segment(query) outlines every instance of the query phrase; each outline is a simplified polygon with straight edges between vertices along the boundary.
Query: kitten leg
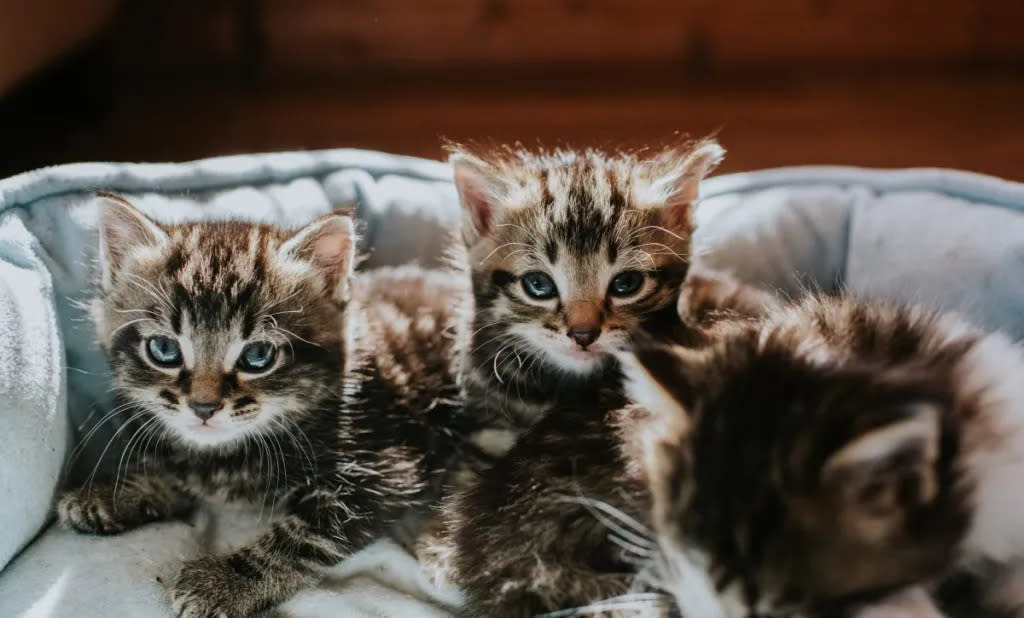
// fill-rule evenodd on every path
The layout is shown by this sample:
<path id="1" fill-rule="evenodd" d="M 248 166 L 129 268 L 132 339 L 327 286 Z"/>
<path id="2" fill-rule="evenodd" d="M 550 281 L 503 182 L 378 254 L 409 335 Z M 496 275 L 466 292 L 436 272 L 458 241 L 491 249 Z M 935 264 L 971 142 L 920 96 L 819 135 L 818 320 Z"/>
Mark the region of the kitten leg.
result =
<path id="1" fill-rule="evenodd" d="M 97 484 L 63 493 L 56 508 L 59 521 L 64 527 L 84 533 L 97 534 L 115 534 L 153 522 L 173 519 L 187 514 L 194 505 L 194 497 L 174 478 L 157 474 L 143 474 L 139 472 L 130 476 L 120 484 Z"/>
<path id="2" fill-rule="evenodd" d="M 252 543 L 228 555 L 204 557 L 186 562 L 174 583 L 172 601 L 174 612 L 183 618 L 243 617 L 271 607 L 289 598 L 302 589 L 315 585 L 322 578 L 318 568 L 334 565 L 375 538 L 386 522 L 377 511 L 357 511 L 348 507 L 334 492 L 322 491 L 293 500 L 292 513 L 275 523 L 270 531 Z"/>

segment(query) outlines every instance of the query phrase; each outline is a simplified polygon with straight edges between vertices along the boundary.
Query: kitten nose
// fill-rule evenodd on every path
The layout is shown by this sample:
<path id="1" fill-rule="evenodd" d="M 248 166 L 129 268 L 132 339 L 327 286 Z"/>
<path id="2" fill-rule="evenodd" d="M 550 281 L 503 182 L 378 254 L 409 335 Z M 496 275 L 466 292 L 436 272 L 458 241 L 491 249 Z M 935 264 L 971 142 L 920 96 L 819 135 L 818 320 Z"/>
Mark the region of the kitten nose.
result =
<path id="1" fill-rule="evenodd" d="M 206 421 L 216 413 L 222 406 L 222 402 L 205 402 L 189 401 L 188 404 L 195 415 L 201 420 Z"/>
<path id="2" fill-rule="evenodd" d="M 584 349 L 598 339 L 601 332 L 602 314 L 599 302 L 583 300 L 569 303 L 566 316 L 567 326 L 567 335 Z"/>
<path id="3" fill-rule="evenodd" d="M 573 339 L 576 343 L 584 349 L 595 341 L 598 337 L 600 333 L 600 328 L 570 328 L 568 332 L 569 337 Z"/>

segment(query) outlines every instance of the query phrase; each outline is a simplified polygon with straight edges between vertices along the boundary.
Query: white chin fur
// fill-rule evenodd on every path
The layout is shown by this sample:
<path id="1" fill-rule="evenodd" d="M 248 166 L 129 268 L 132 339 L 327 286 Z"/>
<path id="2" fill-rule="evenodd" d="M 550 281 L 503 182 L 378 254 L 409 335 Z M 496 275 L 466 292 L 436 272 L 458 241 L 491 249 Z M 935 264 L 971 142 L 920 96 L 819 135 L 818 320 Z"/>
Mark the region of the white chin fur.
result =
<path id="1" fill-rule="evenodd" d="M 524 325 L 515 325 L 509 331 L 527 342 L 536 352 L 540 352 L 549 364 L 567 373 L 583 376 L 596 372 L 602 367 L 607 354 L 612 352 L 617 344 L 610 335 L 604 334 L 594 343 L 588 351 L 582 351 L 565 335 L 555 333 L 546 329 Z"/>
<path id="2" fill-rule="evenodd" d="M 189 445 L 201 448 L 224 446 L 240 440 L 246 436 L 264 429 L 271 423 L 272 414 L 265 409 L 255 416 L 250 416 L 243 420 L 235 420 L 230 417 L 230 411 L 221 411 L 211 417 L 205 425 L 189 411 L 184 410 L 173 416 L 164 416 L 163 421 L 181 441 Z"/>

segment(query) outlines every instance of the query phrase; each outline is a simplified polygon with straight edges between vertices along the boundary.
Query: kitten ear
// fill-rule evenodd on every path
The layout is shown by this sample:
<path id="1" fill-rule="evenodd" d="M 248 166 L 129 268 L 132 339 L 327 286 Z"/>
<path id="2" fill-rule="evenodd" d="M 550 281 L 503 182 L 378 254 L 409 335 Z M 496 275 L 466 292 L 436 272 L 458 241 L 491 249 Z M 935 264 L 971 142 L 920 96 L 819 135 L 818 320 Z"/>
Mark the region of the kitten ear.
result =
<path id="1" fill-rule="evenodd" d="M 682 156 L 676 151 L 667 151 L 654 160 L 655 175 L 651 180 L 650 186 L 656 201 L 663 209 L 662 224 L 670 230 L 690 230 L 692 217 L 692 207 L 698 198 L 700 182 L 724 159 L 725 151 L 715 140 L 705 140 L 698 143 Z"/>
<path id="2" fill-rule="evenodd" d="M 102 289 L 109 289 L 132 254 L 137 251 L 149 249 L 158 249 L 170 241 L 167 234 L 156 224 L 149 219 L 122 197 L 114 194 L 101 192 L 97 195 L 100 200 L 99 225 L 99 257 Z"/>
<path id="3" fill-rule="evenodd" d="M 300 230 L 281 245 L 278 253 L 282 258 L 301 261 L 311 264 L 322 273 L 328 283 L 328 290 L 333 300 L 340 303 L 347 302 L 349 293 L 349 280 L 354 270 L 356 238 L 354 222 L 350 216 L 338 214 L 329 214 L 318 219 Z"/>
<path id="4" fill-rule="evenodd" d="M 822 487 L 835 498 L 849 522 L 865 541 L 882 542 L 903 523 L 903 516 L 907 509 L 930 502 L 938 491 L 936 464 L 939 454 L 941 413 L 938 404 L 923 401 L 900 407 L 896 420 L 859 436 L 843 446 L 828 458 L 821 471 Z"/>
<path id="5" fill-rule="evenodd" d="M 454 182 L 458 193 L 463 212 L 463 237 L 467 246 L 471 246 L 481 239 L 492 233 L 501 208 L 500 197 L 504 189 L 503 183 L 488 164 L 476 157 L 461 151 L 454 151 L 449 158 L 453 171 Z"/>

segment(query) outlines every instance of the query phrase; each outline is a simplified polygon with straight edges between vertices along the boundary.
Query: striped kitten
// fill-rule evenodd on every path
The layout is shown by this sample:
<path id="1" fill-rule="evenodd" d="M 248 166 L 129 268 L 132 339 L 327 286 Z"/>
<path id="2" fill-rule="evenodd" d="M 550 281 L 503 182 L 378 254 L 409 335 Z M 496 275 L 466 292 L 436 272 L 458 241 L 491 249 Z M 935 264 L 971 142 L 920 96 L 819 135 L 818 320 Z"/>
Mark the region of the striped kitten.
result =
<path id="1" fill-rule="evenodd" d="M 151 522 L 184 516 L 201 497 L 214 495 L 277 507 L 281 514 L 268 533 L 229 555 L 203 557 L 185 563 L 172 589 L 173 608 L 180 617 L 247 616 L 280 602 L 318 580 L 317 567 L 334 564 L 388 531 L 407 513 L 430 503 L 458 446 L 461 408 L 456 380 L 461 312 L 469 300 L 464 276 L 404 268 L 353 275 L 355 237 L 351 218 L 333 213 L 292 234 L 271 226 L 233 222 L 156 225 L 119 197 L 107 195 L 101 211 L 100 292 L 90 310 L 113 371 L 129 452 L 115 479 L 66 493 L 59 502 L 58 513 L 63 525 L 85 533 L 114 534 Z"/>
<path id="2" fill-rule="evenodd" d="M 475 435 L 474 445 L 495 459 L 509 451 L 521 433 L 547 416 L 573 418 L 579 409 L 598 416 L 623 404 L 613 350 L 628 344 L 628 332 L 642 326 L 659 331 L 677 326 L 675 302 L 691 262 L 692 210 L 700 181 L 724 156 L 719 144 L 706 141 L 656 152 L 647 157 L 629 153 L 610 155 L 590 150 L 533 153 L 521 150 L 478 152 L 455 148 L 450 155 L 464 216 L 462 230 L 471 273 L 475 305 L 469 356 L 463 376 L 466 405 L 487 429 Z M 435 550 L 420 553 L 429 562 L 441 561 L 467 595 L 466 615 L 499 616 L 557 607 L 562 598 L 576 599 L 580 591 L 558 589 L 567 579 L 553 579 L 534 594 L 518 589 L 529 578 L 522 559 L 543 569 L 549 557 L 521 554 L 520 539 L 498 509 L 518 498 L 517 487 L 530 487 L 531 477 L 521 478 L 516 473 L 544 472 L 542 464 L 511 468 L 509 463 L 529 459 L 529 433 L 521 455 L 505 461 L 454 492 L 443 512 L 444 530 Z M 579 555 L 579 569 L 590 569 L 588 559 Z"/>
<path id="3" fill-rule="evenodd" d="M 662 558 L 655 563 L 654 579 L 677 598 L 686 616 L 855 616 L 859 618 L 936 617 L 943 615 L 923 590 L 953 570 L 993 569 L 997 574 L 985 594 L 989 605 L 1024 616 L 1024 446 L 1024 351 L 1003 335 L 978 332 L 958 318 L 913 308 L 843 299 L 812 298 L 770 314 L 764 321 L 722 324 L 709 347 L 700 350 L 646 345 L 623 357 L 628 393 L 659 419 L 646 433 L 645 467 L 653 498 L 653 526 Z"/>
<path id="4" fill-rule="evenodd" d="M 692 209 L 701 179 L 721 160 L 724 150 L 712 140 L 668 149 L 644 157 L 634 154 L 607 155 L 593 150 L 534 153 L 518 150 L 483 152 L 454 149 L 450 157 L 464 214 L 463 235 L 470 264 L 475 305 L 470 356 L 464 378 L 468 405 L 494 423 L 486 438 L 505 435 L 505 440 L 479 440 L 481 446 L 497 456 L 511 444 L 507 438 L 564 405 L 595 401 L 596 390 L 617 380 L 614 360 L 610 352 L 627 344 L 630 330 L 642 326 L 653 328 L 676 321 L 674 303 L 691 260 Z"/>
<path id="5" fill-rule="evenodd" d="M 467 598 L 464 616 L 529 617 L 546 612 L 569 616 L 573 607 L 585 606 L 629 591 L 641 561 L 628 536 L 608 513 L 624 513 L 630 519 L 647 522 L 651 507 L 638 444 L 649 417 L 644 410 L 628 403 L 617 381 L 608 380 L 589 400 L 565 403 L 529 428 L 506 455 L 447 504 L 456 549 L 454 569 Z M 742 285 L 720 274 L 691 270 L 683 289 L 674 336 L 691 345 L 704 345 L 707 324 L 741 315 L 760 315 L 777 302 L 772 295 Z"/>

